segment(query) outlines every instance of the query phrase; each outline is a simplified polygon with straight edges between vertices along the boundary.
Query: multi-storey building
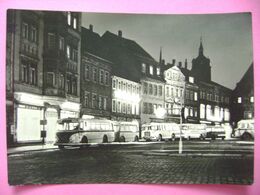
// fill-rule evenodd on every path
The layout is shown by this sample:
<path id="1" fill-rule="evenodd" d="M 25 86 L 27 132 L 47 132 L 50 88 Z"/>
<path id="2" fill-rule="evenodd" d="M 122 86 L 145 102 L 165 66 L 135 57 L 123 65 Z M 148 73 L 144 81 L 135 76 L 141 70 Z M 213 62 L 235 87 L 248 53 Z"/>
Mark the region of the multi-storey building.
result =
<path id="1" fill-rule="evenodd" d="M 198 109 L 199 101 L 199 90 L 198 81 L 194 74 L 191 70 L 188 69 L 188 63 L 186 58 L 184 67 L 183 67 L 181 62 L 179 62 L 179 67 L 182 72 L 185 76 L 185 90 L 184 105 L 183 122 L 188 123 L 199 123 L 199 112 L 198 114 L 199 108 Z"/>
<path id="2" fill-rule="evenodd" d="M 164 84 L 163 73 L 159 64 L 139 45 L 133 40 L 127 39 L 122 36 L 122 31 L 118 31 L 118 35 L 116 35 L 107 31 L 102 37 L 102 40 L 105 46 L 104 54 L 106 55 L 109 60 L 113 62 L 114 66 L 112 71 L 115 78 L 122 78 L 128 80 L 128 84 L 136 86 L 139 90 L 136 89 L 136 97 L 138 97 L 138 90 L 139 92 L 139 98 L 135 98 L 135 103 L 139 109 L 136 109 L 138 115 L 133 115 L 129 118 L 126 113 L 120 117 L 129 119 L 137 120 L 141 123 L 146 123 L 156 119 L 155 112 L 159 107 L 164 107 Z M 125 101 L 128 101 L 127 96 Z"/>
<path id="3" fill-rule="evenodd" d="M 174 60 L 172 64 L 168 64 L 164 66 L 164 77 L 166 82 L 164 92 L 165 92 L 164 97 L 165 95 L 165 107 L 167 115 L 166 119 L 167 121 L 171 121 L 179 123 L 181 118 L 181 111 L 184 106 L 184 102 L 185 78 L 184 74 L 181 71 L 179 67 L 175 65 L 175 61 Z"/>
<path id="4" fill-rule="evenodd" d="M 253 62 L 241 79 L 237 84 L 235 88 L 232 92 L 231 116 L 231 121 L 235 124 L 233 125 L 237 125 L 237 122 L 242 119 L 253 119 L 254 117 L 254 87 L 253 66 Z"/>
<path id="5" fill-rule="evenodd" d="M 219 84 L 212 81 L 211 78 L 211 72 L 210 59 L 206 58 L 204 55 L 202 40 L 200 42 L 199 53 L 198 57 L 192 60 L 192 67 L 191 71 L 198 82 L 197 82 L 199 89 L 199 94 L 198 98 L 199 102 L 199 109 L 198 111 L 199 115 L 200 123 L 217 124 L 230 122 L 230 102 L 231 90 Z"/>
<path id="6" fill-rule="evenodd" d="M 80 104 L 79 103 L 79 79 L 80 63 L 79 59 L 81 15 L 77 13 L 63 12 L 22 11 L 24 10 L 8 10 L 8 26 L 10 27 L 7 34 L 10 38 L 7 42 L 7 79 L 11 76 L 13 84 L 8 85 L 7 91 L 11 96 L 9 105 L 11 105 L 10 109 L 8 108 L 7 115 L 14 115 L 8 119 L 12 120 L 8 122 L 10 129 L 8 133 L 13 142 L 41 141 L 42 137 L 46 137 L 46 141 L 54 141 L 56 130 L 56 122 L 59 117 L 78 116 Z"/>
<path id="7" fill-rule="evenodd" d="M 93 32 L 93 27 L 91 24 L 89 29 L 87 29 L 82 27 L 81 52 L 81 91 L 81 116 L 85 115 L 85 117 L 95 117 L 111 119 L 111 75 L 112 63 L 106 59 L 102 58 L 102 48 L 100 42 L 100 37 L 97 33 Z"/>

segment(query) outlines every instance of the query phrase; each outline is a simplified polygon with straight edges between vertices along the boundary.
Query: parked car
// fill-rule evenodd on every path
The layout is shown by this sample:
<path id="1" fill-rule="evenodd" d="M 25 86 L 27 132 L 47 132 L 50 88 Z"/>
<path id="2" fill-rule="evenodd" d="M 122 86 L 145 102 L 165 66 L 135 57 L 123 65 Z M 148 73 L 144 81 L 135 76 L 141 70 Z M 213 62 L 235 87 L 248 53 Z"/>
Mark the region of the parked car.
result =
<path id="1" fill-rule="evenodd" d="M 188 124 L 181 124 L 180 127 L 185 139 L 189 140 L 194 139 L 199 139 L 204 140 L 206 137 L 206 125 L 204 124 L 192 124 L 186 123 Z"/>
<path id="2" fill-rule="evenodd" d="M 232 137 L 238 137 L 242 139 L 243 140 L 250 140 L 254 139 L 254 119 L 243 119 L 238 122 L 237 127 L 234 131 L 234 134 L 233 132 Z"/>
<path id="3" fill-rule="evenodd" d="M 215 140 L 217 138 L 221 138 L 223 141 L 226 137 L 225 127 L 224 129 L 224 127 L 219 125 L 214 125 L 216 126 L 207 126 L 206 130 L 207 132 L 206 137 L 208 138 L 212 138 L 210 139 Z"/>

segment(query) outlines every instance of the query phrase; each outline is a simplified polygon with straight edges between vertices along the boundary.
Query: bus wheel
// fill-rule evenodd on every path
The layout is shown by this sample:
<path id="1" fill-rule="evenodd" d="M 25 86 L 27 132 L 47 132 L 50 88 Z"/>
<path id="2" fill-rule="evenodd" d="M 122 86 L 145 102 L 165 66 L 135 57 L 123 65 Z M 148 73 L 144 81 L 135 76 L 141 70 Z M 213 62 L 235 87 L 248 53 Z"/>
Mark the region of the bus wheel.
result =
<path id="1" fill-rule="evenodd" d="M 205 137 L 202 135 L 200 135 L 200 140 L 205 140 Z"/>
<path id="2" fill-rule="evenodd" d="M 242 136 L 242 140 L 251 140 L 252 138 L 252 136 L 248 133 L 244 133 Z"/>
<path id="3" fill-rule="evenodd" d="M 64 146 L 63 145 L 59 145 L 58 147 L 60 150 L 64 149 Z"/>
<path id="4" fill-rule="evenodd" d="M 189 140 L 190 142 L 191 138 L 189 135 L 187 139 L 188 140 Z"/>
<path id="5" fill-rule="evenodd" d="M 158 141 L 162 141 L 162 136 L 163 135 L 159 134 L 158 139 Z"/>
<path id="6" fill-rule="evenodd" d="M 80 143 L 88 143 L 88 138 L 85 136 L 83 136 Z"/>
<path id="7" fill-rule="evenodd" d="M 120 137 L 120 142 L 125 142 L 125 137 L 123 136 Z"/>
<path id="8" fill-rule="evenodd" d="M 211 140 L 215 140 L 216 138 L 217 137 L 213 136 L 212 135 Z"/>
<path id="9" fill-rule="evenodd" d="M 222 140 L 226 139 L 224 138 L 226 137 L 222 137 Z"/>
<path id="10" fill-rule="evenodd" d="M 139 137 L 137 136 L 136 135 L 134 141 L 137 142 L 139 141 Z"/>
<path id="11" fill-rule="evenodd" d="M 176 140 L 175 139 L 175 134 L 173 133 L 171 137 L 172 141 Z"/>
<path id="12" fill-rule="evenodd" d="M 108 139 L 107 135 L 104 135 L 103 137 L 103 141 L 101 142 L 105 143 L 108 143 Z"/>

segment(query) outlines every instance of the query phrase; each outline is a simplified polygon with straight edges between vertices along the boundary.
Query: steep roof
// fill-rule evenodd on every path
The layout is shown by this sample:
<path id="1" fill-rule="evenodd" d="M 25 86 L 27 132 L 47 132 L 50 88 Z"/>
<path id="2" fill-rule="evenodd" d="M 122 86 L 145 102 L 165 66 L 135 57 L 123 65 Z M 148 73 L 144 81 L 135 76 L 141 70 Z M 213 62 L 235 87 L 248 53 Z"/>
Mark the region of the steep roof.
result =
<path id="1" fill-rule="evenodd" d="M 113 74 L 136 82 L 139 82 L 142 76 L 141 69 L 141 64 L 143 63 L 156 66 L 159 66 L 158 62 L 155 61 L 150 54 L 143 49 L 140 45 L 133 40 L 127 39 L 121 36 L 116 35 L 108 31 L 106 31 L 101 37 L 104 48 L 104 52 L 103 53 L 105 57 L 114 63 L 113 70 Z"/>

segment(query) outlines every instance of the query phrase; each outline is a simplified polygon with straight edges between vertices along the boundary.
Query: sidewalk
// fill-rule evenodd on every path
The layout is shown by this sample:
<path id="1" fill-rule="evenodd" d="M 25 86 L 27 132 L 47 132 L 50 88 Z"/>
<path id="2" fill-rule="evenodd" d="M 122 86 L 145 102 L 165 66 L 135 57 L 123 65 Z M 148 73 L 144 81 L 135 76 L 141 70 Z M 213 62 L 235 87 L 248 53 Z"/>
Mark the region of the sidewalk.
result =
<path id="1" fill-rule="evenodd" d="M 29 151 L 36 151 L 47 150 L 58 149 L 58 148 L 56 145 L 55 147 L 53 143 L 46 143 L 48 144 L 40 145 L 41 144 L 37 145 L 22 146 L 12 147 L 14 148 L 9 148 L 7 149 L 7 153 L 8 155 L 12 154 L 16 154 Z"/>

